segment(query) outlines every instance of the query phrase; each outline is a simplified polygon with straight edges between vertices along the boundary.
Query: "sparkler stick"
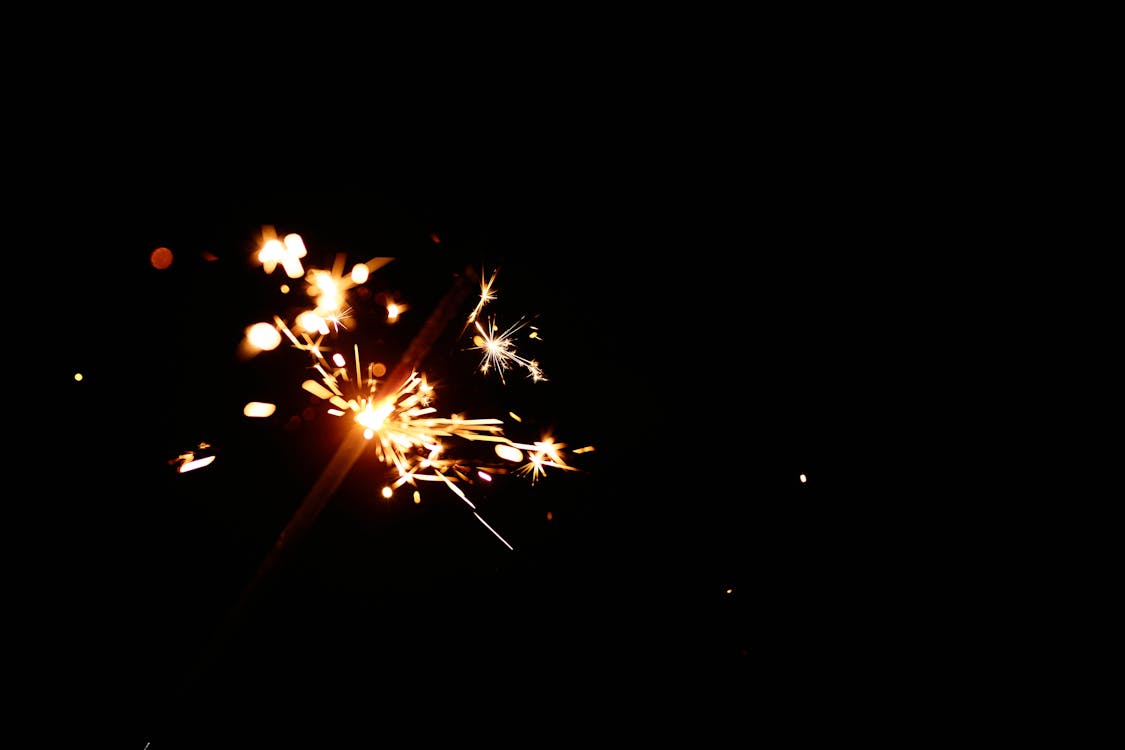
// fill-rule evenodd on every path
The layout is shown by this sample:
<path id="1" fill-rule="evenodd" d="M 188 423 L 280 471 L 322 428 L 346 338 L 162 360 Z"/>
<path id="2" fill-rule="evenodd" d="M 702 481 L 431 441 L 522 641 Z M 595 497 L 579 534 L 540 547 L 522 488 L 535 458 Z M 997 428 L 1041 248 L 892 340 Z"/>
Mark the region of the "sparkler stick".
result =
<path id="1" fill-rule="evenodd" d="M 311 489 L 304 498 L 266 556 L 225 621 L 209 653 L 202 659 L 201 672 L 209 666 L 245 619 L 246 613 L 259 598 L 274 571 L 282 563 L 286 553 L 304 537 L 367 445 L 362 426 L 353 425 Z M 479 279 L 470 266 L 456 280 L 411 342 L 385 382 L 392 393 L 404 385 L 432 347 Z"/>

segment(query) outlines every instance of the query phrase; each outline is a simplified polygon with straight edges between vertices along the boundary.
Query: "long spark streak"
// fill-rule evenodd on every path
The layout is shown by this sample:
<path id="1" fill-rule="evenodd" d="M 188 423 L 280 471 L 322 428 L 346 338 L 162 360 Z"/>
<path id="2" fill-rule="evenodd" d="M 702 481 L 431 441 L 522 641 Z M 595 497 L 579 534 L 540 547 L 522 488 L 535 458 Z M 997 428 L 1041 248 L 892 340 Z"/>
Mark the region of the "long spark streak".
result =
<path id="1" fill-rule="evenodd" d="M 491 526 L 477 513 L 474 511 L 473 515 L 503 543 L 511 550 L 513 547 Z"/>

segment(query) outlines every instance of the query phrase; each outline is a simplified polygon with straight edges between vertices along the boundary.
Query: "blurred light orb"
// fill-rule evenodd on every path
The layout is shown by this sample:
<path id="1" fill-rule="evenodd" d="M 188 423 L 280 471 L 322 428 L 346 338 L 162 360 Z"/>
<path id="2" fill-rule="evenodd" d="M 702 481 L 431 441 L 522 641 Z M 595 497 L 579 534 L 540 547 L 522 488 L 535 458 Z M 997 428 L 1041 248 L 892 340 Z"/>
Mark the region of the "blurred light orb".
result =
<path id="1" fill-rule="evenodd" d="M 151 265 L 158 270 L 165 270 L 173 263 L 173 253 L 169 248 L 162 246 L 156 248 L 151 252 L 149 260 Z"/>
<path id="2" fill-rule="evenodd" d="M 495 447 L 496 454 L 502 459 L 513 462 L 520 462 L 523 458 L 523 454 L 521 450 L 513 446 L 505 444 L 497 444 Z"/>
<path id="3" fill-rule="evenodd" d="M 274 404 L 263 402 L 252 401 L 247 403 L 244 407 L 243 412 L 245 416 L 252 418 L 262 418 L 271 416 L 274 412 L 276 408 Z"/>
<path id="4" fill-rule="evenodd" d="M 275 349 L 281 342 L 281 335 L 274 325 L 262 322 L 252 325 L 247 329 L 246 338 L 250 344 L 260 350 L 267 351 Z"/>

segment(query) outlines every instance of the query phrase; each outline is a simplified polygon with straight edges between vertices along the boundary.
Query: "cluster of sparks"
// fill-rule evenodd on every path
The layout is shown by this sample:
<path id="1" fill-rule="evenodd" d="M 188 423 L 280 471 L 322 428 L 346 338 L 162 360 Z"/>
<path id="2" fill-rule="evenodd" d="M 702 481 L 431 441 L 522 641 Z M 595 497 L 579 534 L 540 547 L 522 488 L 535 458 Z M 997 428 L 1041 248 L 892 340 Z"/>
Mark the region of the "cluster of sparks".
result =
<path id="1" fill-rule="evenodd" d="M 414 503 L 420 502 L 419 488 L 424 483 L 443 486 L 468 505 L 478 520 L 510 549 L 511 545 L 478 514 L 474 504 L 460 486 L 476 481 L 491 482 L 494 475 L 510 473 L 529 478 L 533 484 L 552 469 L 573 471 L 564 456 L 565 445 L 548 434 L 533 442 L 518 442 L 506 436 L 501 418 L 467 418 L 460 414 L 438 416 L 435 388 L 421 371 L 413 370 L 402 382 L 394 383 L 383 379 L 387 369 L 379 362 L 364 362 L 358 344 L 351 347 L 348 358 L 332 342 L 348 325 L 352 310 L 347 302 L 348 290 L 367 281 L 371 273 L 390 262 L 392 258 L 376 258 L 353 266 L 346 274 L 342 255 L 331 270 L 304 267 L 307 250 L 299 234 L 289 234 L 279 238 L 267 227 L 258 258 L 268 275 L 280 267 L 291 280 L 303 279 L 314 306 L 299 313 L 291 323 L 276 315 L 271 323 L 258 323 L 248 328 L 244 346 L 256 352 L 277 348 L 284 336 L 294 348 L 306 352 L 317 377 L 304 380 L 302 388 L 325 402 L 328 415 L 351 418 L 360 427 L 378 459 L 388 467 L 393 478 L 380 492 L 387 499 L 404 486 L 413 488 Z M 538 362 L 518 353 L 515 335 L 530 326 L 533 339 L 539 335 L 526 318 L 501 330 L 491 318 L 487 324 L 480 323 L 484 307 L 497 298 L 494 271 L 488 279 L 482 277 L 478 299 L 461 332 L 476 330 L 471 349 L 482 353 L 479 369 L 484 375 L 494 371 L 501 380 L 515 367 L 525 368 L 534 382 L 546 380 Z M 456 441 L 492 444 L 491 459 L 467 461 L 452 455 L 450 445 Z M 273 405 L 253 402 L 244 409 L 246 416 L 266 416 L 273 413 Z M 387 322 L 394 322 L 408 307 L 400 302 L 387 303 Z M 587 446 L 572 452 L 579 453 L 594 450 Z"/>
<path id="2" fill-rule="evenodd" d="M 479 365 L 481 372 L 487 375 L 491 370 L 495 370 L 503 383 L 505 374 L 514 365 L 526 368 L 531 379 L 536 382 L 547 380 L 537 360 L 528 359 L 518 354 L 515 347 L 515 334 L 531 323 L 524 317 L 499 333 L 494 317 L 489 319 L 486 329 L 480 322 L 480 314 L 486 304 L 496 299 L 496 294 L 492 288 L 496 278 L 496 271 L 486 280 L 482 277 L 480 294 L 477 304 L 469 315 L 465 325 L 473 324 L 478 332 L 473 338 L 473 349 L 482 352 L 482 358 Z M 529 337 L 538 339 L 538 330 L 533 330 Z"/>

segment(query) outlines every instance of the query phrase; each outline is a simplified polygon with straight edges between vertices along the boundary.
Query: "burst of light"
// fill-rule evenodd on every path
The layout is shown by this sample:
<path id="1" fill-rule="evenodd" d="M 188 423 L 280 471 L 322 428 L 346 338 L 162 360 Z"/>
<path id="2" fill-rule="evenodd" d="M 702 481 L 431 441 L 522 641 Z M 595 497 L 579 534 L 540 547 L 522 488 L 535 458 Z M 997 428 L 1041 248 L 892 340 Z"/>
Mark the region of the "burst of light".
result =
<path id="1" fill-rule="evenodd" d="M 343 274 L 344 259 L 338 254 L 333 271 L 311 268 L 303 274 L 315 306 L 295 313 L 293 327 L 278 315 L 269 329 L 280 339 L 283 335 L 297 349 L 308 354 L 313 375 L 300 384 L 304 390 L 325 402 L 327 414 L 352 418 L 370 444 L 372 453 L 394 473 L 394 479 L 379 491 L 389 500 L 400 487 L 411 486 L 415 504 L 420 503 L 423 482 L 442 486 L 474 510 L 474 516 L 510 549 L 511 545 L 476 512 L 476 507 L 462 488 L 477 480 L 492 483 L 494 473 L 530 476 L 532 485 L 550 469 L 573 471 L 561 455 L 565 445 L 548 436 L 534 443 L 516 443 L 505 434 L 502 420 L 490 417 L 470 419 L 462 414 L 439 415 L 435 406 L 436 390 L 423 373 L 415 369 L 402 383 L 384 383 L 385 364 L 363 360 L 357 343 L 349 359 L 327 343 L 329 337 L 338 335 L 351 308 L 343 307 L 346 291 L 367 279 L 367 273 L 392 260 L 376 258 Z M 481 369 L 485 372 L 495 369 L 503 380 L 505 371 L 517 366 L 526 368 L 534 380 L 545 380 L 537 362 L 516 354 L 514 336 L 529 324 L 525 318 L 499 334 L 492 320 L 486 329 L 476 318 L 484 305 L 495 299 L 494 275 L 482 284 L 480 299 L 468 318 L 480 334 L 474 340 L 483 354 Z M 287 243 L 281 243 L 264 230 L 265 242 L 258 256 L 268 274 L 272 264 L 293 263 L 304 246 L 295 235 L 287 235 Z M 465 459 L 452 449 L 457 442 L 493 443 L 495 458 L 490 464 L 487 454 Z M 387 322 L 393 322 L 407 307 L 399 302 L 387 303 Z M 519 465 L 513 473 L 508 468 L 513 462 Z M 517 422 L 521 421 L 513 411 L 508 413 Z"/>
<path id="2" fill-rule="evenodd" d="M 490 319 L 487 330 L 481 325 L 479 320 L 473 322 L 480 335 L 473 337 L 473 349 L 483 352 L 480 362 L 480 371 L 485 374 L 492 370 L 496 371 L 503 383 L 505 379 L 504 375 L 514 364 L 527 369 L 532 380 L 537 382 L 547 380 L 538 362 L 521 356 L 516 352 L 514 338 L 515 334 L 529 322 L 522 319 L 498 334 L 494 319 Z"/>

